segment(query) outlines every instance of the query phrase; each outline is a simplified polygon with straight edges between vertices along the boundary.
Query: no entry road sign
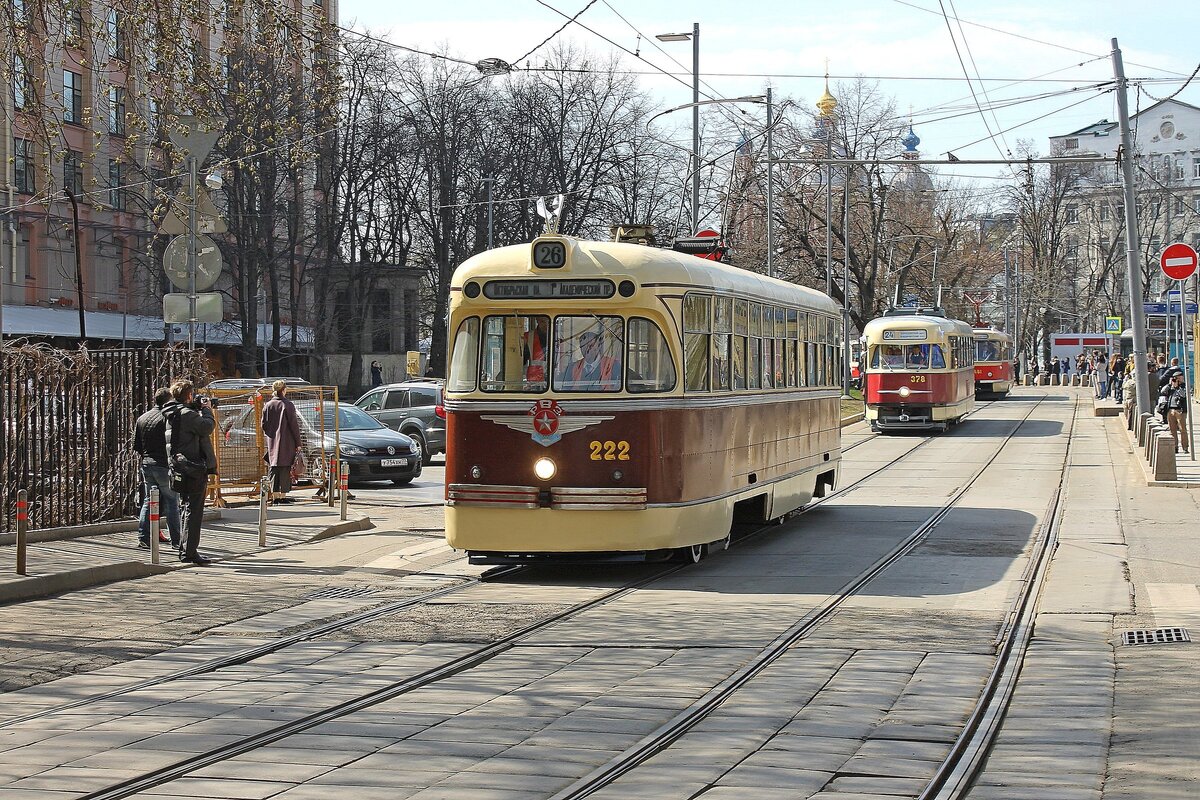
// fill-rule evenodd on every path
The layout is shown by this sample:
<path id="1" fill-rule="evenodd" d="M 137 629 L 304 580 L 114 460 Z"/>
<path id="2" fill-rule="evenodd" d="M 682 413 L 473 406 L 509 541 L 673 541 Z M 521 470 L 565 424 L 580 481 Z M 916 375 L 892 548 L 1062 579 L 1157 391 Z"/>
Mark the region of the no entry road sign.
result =
<path id="1" fill-rule="evenodd" d="M 1197 266 L 1197 251 L 1185 243 L 1173 243 L 1164 250 L 1160 258 L 1160 265 L 1165 275 L 1173 280 L 1185 280 L 1195 273 Z"/>

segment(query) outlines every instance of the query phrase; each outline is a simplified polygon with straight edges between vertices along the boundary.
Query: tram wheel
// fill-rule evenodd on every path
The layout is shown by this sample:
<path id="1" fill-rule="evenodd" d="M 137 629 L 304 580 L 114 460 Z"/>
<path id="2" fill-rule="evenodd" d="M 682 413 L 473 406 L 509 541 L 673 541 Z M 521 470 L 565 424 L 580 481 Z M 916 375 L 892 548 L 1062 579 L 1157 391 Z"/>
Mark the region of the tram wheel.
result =
<path id="1" fill-rule="evenodd" d="M 683 562 L 695 564 L 700 562 L 707 554 L 708 544 L 697 544 L 686 547 L 679 548 L 676 552 L 677 559 Z"/>

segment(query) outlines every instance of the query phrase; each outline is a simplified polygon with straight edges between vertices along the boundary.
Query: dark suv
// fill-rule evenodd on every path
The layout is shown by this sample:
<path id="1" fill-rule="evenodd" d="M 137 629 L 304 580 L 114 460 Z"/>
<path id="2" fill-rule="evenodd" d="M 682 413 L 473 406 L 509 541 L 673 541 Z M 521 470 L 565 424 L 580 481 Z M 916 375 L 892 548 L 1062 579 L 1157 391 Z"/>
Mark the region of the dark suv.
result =
<path id="1" fill-rule="evenodd" d="M 379 386 L 369 391 L 354 403 L 387 426 L 418 441 L 423 455 L 423 463 L 428 466 L 434 453 L 446 453 L 446 414 L 443 404 L 443 387 L 441 382 L 432 380 L 414 380 L 401 383 Z"/>

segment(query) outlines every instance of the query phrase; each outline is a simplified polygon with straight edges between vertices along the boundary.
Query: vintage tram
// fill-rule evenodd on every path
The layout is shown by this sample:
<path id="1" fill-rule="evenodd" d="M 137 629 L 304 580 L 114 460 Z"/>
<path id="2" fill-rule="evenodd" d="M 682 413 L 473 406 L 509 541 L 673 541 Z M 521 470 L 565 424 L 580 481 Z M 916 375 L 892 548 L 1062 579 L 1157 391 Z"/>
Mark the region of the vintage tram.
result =
<path id="1" fill-rule="evenodd" d="M 451 360 L 445 393 L 448 422 L 446 528 L 449 545 L 467 551 L 472 563 L 525 563 L 538 560 L 654 560 L 671 556 L 699 560 L 711 544 L 727 544 L 733 520 L 777 520 L 835 486 L 840 464 L 839 309 L 825 294 L 691 255 L 646 246 L 544 235 L 530 244 L 498 248 L 473 257 L 456 270 L 451 289 Z"/>
<path id="2" fill-rule="evenodd" d="M 1000 398 L 1004 397 L 1012 390 L 1014 365 L 1012 347 L 1012 337 L 1006 333 L 990 327 L 973 329 L 975 352 L 974 375 L 976 396 L 986 395 Z"/>
<path id="3" fill-rule="evenodd" d="M 874 430 L 883 431 L 906 429 L 945 429 L 973 410 L 975 389 L 973 367 L 975 351 L 972 329 L 967 323 L 947 318 L 940 308 L 926 309 L 896 308 L 865 325 L 863 338 L 867 362 L 864 389 L 867 419 Z"/>

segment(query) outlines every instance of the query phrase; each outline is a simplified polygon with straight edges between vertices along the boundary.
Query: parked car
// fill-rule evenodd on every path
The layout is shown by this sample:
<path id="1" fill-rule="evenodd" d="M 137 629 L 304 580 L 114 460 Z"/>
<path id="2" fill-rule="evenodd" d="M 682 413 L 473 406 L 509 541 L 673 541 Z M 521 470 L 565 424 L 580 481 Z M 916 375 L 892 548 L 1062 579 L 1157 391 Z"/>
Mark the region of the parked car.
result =
<path id="1" fill-rule="evenodd" d="M 422 473 L 422 452 L 418 443 L 406 435 L 393 431 L 355 406 L 343 403 L 324 403 L 319 414 L 317 401 L 300 400 L 294 402 L 300 417 L 304 451 L 310 463 L 310 469 L 321 451 L 332 451 L 336 429 L 341 461 L 349 464 L 351 481 L 390 481 L 396 485 L 406 485 Z M 252 449 L 258 458 L 257 423 L 254 406 L 248 405 L 221 421 L 221 452 Z"/>
<path id="2" fill-rule="evenodd" d="M 358 399 L 354 404 L 390 428 L 413 438 L 420 445 L 425 465 L 429 464 L 434 454 L 446 452 L 446 414 L 443 404 L 443 387 L 441 381 L 425 379 L 385 385 L 374 388 Z"/>

